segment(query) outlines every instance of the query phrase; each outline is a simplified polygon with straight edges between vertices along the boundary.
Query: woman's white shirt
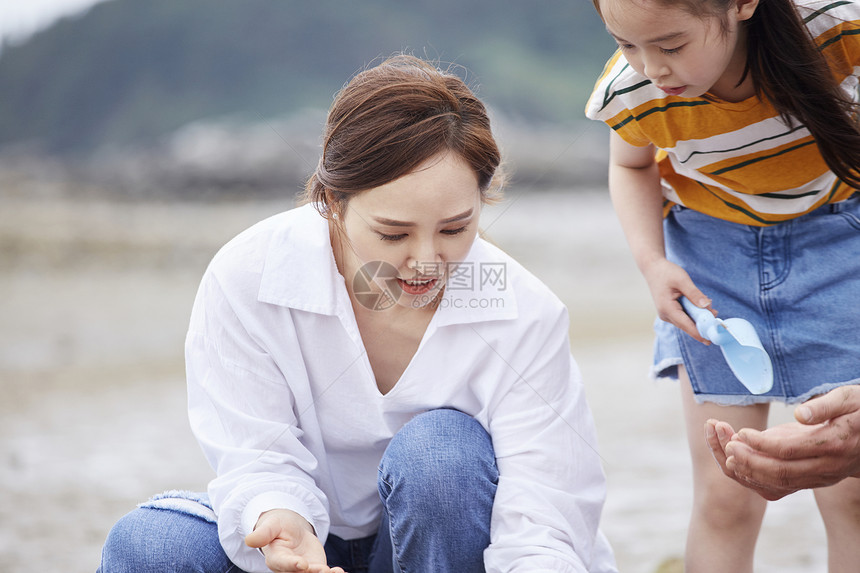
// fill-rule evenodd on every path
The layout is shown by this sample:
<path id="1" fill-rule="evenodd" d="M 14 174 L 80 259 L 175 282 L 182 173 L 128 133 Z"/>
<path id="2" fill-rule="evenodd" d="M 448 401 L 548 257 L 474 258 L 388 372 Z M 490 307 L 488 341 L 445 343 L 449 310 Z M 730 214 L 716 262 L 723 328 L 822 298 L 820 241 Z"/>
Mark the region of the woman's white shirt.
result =
<path id="1" fill-rule="evenodd" d="M 310 204 L 266 219 L 237 236 L 220 250 L 205 273 L 195 301 L 186 343 L 189 415 L 192 428 L 217 476 L 208 486 L 223 546 L 231 560 L 247 572 L 268 571 L 259 551 L 248 548 L 243 541 L 263 511 L 276 508 L 292 509 L 306 518 L 323 541 L 330 532 L 346 540 L 375 534 L 382 512 L 376 484 L 378 463 L 391 437 L 416 414 L 435 408 L 454 408 L 472 416 L 491 434 L 500 476 L 491 522 L 491 543 L 485 554 L 486 571 L 615 571 L 611 549 L 597 528 L 606 491 L 591 414 L 585 400 L 580 374 L 570 354 L 567 310 L 545 285 L 501 251 L 480 238 L 449 279 L 444 295 L 409 366 L 391 391 L 380 394 L 363 345 L 343 277 L 337 271 L 329 239 L 328 224 Z"/>

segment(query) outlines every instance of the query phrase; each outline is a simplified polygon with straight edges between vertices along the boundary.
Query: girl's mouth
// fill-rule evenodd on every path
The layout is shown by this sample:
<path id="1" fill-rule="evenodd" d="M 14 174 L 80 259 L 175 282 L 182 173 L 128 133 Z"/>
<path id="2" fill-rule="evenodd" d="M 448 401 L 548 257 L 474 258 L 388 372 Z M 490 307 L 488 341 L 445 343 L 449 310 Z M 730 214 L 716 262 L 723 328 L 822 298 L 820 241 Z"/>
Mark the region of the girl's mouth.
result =
<path id="1" fill-rule="evenodd" d="M 435 286 L 438 280 L 437 278 L 421 279 L 416 279 L 406 280 L 398 278 L 397 281 L 402 290 L 408 294 L 413 295 L 421 295 L 430 292 Z"/>
<path id="2" fill-rule="evenodd" d="M 662 87 L 659 88 L 668 95 L 673 96 L 677 96 L 682 94 L 686 90 L 686 86 L 679 87 L 672 88 Z"/>

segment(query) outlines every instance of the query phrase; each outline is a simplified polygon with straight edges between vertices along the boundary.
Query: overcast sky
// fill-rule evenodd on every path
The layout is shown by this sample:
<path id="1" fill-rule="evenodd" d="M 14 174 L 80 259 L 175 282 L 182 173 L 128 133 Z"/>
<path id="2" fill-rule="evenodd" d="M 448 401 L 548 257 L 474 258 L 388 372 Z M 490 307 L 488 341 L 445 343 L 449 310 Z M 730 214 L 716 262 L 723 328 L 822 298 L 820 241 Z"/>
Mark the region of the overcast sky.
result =
<path id="1" fill-rule="evenodd" d="M 39 30 L 46 28 L 58 18 L 82 12 L 93 5 L 106 0 L 0 0 L 0 40 L 13 40 L 21 39 Z"/>

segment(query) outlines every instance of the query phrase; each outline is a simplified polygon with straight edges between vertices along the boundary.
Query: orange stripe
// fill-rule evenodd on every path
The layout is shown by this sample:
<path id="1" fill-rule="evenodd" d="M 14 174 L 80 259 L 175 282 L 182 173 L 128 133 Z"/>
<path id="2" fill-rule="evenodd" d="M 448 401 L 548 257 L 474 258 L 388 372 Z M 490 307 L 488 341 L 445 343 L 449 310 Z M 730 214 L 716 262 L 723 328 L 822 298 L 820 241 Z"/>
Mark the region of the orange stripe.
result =
<path id="1" fill-rule="evenodd" d="M 847 76 L 852 75 L 854 66 L 860 63 L 860 35 L 858 31 L 860 27 L 860 21 L 843 22 L 814 38 L 818 46 L 825 46 L 822 52 L 828 60 L 838 81 L 843 81 Z M 830 42 L 841 35 L 837 42 Z"/>
<path id="2" fill-rule="evenodd" d="M 799 187 L 827 172 L 828 168 L 811 136 L 770 149 L 727 159 L 710 164 L 699 170 L 724 186 L 743 193 L 756 194 L 776 192 Z"/>
<path id="3" fill-rule="evenodd" d="M 657 102 L 649 102 L 634 109 L 632 114 L 644 116 L 639 120 L 640 128 L 651 137 L 658 147 L 675 147 L 678 141 L 697 139 L 705 139 L 744 128 L 749 125 L 778 115 L 769 103 L 748 100 L 737 104 L 723 103 L 693 107 L 682 107 L 672 108 L 664 112 L 645 114 L 646 111 L 659 105 Z M 735 113 L 745 107 L 750 108 L 743 113 Z M 683 98 L 668 98 L 667 101 L 678 100 Z"/>

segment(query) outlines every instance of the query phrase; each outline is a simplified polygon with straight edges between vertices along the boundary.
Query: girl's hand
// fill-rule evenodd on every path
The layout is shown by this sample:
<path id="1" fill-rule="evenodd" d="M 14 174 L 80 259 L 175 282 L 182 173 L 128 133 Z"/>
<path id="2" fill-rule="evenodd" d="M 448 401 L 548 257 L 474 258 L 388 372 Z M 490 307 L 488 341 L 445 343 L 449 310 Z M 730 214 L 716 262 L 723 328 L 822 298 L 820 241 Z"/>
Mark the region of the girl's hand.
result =
<path id="1" fill-rule="evenodd" d="M 684 269 L 668 260 L 664 257 L 656 258 L 643 269 L 643 275 L 649 287 L 659 318 L 676 326 L 698 341 L 710 345 L 709 341 L 700 336 L 694 322 L 684 310 L 678 299 L 682 296 L 686 297 L 697 306 L 708 309 L 716 316 L 717 312 L 710 308 L 711 300 L 698 289 Z"/>
<path id="2" fill-rule="evenodd" d="M 284 509 L 276 509 L 262 513 L 253 532 L 246 536 L 245 542 L 249 547 L 260 548 L 266 558 L 266 564 L 273 572 L 280 573 L 306 572 L 311 573 L 345 573 L 341 567 L 329 568 L 322 544 L 316 536 L 310 524 L 297 513 Z"/>

